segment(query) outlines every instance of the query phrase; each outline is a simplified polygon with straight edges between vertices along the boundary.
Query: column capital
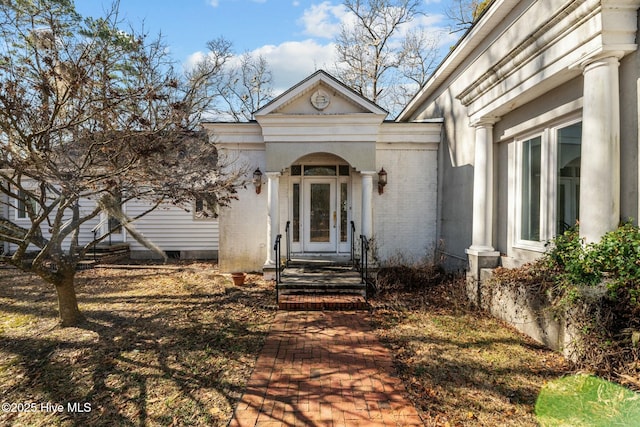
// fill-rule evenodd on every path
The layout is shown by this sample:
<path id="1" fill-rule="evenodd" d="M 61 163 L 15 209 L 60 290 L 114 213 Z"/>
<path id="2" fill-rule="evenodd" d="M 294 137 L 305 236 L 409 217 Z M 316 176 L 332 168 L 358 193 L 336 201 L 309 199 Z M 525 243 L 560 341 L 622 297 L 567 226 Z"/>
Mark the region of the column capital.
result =
<path id="1" fill-rule="evenodd" d="M 501 118 L 497 116 L 486 116 L 475 120 L 471 122 L 471 126 L 476 128 L 489 127 L 493 126 L 494 124 L 498 122 Z"/>
<path id="2" fill-rule="evenodd" d="M 360 171 L 360 174 L 364 176 L 373 176 L 377 174 L 377 172 L 375 171 Z"/>
<path id="3" fill-rule="evenodd" d="M 265 175 L 270 178 L 273 178 L 281 176 L 282 174 L 282 173 L 278 171 L 276 172 L 265 172 Z"/>
<path id="4" fill-rule="evenodd" d="M 607 65 L 612 65 L 619 66 L 619 61 L 625 55 L 625 51 L 621 50 L 608 50 L 604 49 L 593 52 L 584 56 L 576 63 L 568 67 L 571 69 L 580 69 L 583 73 L 594 66 Z"/>

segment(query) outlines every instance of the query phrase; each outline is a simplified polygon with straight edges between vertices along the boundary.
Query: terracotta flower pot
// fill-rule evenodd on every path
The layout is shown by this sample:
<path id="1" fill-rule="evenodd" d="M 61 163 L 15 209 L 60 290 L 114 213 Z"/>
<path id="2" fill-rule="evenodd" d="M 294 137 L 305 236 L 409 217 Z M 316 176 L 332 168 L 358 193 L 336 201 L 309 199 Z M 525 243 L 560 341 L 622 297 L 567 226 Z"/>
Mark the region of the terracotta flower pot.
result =
<path id="1" fill-rule="evenodd" d="M 232 273 L 231 275 L 234 285 L 239 286 L 243 285 L 245 280 L 245 273 L 239 272 L 235 272 L 237 273 Z"/>

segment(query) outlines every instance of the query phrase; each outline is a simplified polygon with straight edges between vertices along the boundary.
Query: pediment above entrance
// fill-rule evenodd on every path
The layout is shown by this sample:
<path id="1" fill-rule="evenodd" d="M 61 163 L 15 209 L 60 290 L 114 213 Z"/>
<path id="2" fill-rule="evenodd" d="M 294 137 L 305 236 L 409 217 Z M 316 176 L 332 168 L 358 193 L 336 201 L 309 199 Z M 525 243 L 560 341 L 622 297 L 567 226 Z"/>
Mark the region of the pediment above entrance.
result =
<path id="1" fill-rule="evenodd" d="M 370 115 L 375 120 L 382 121 L 388 114 L 385 110 L 352 90 L 321 69 L 282 94 L 271 102 L 254 113 L 256 120 L 260 122 L 270 115 L 310 115 L 314 116 L 323 115 L 340 115 L 361 114 Z"/>
<path id="2" fill-rule="evenodd" d="M 324 71 L 317 71 L 256 112 L 254 116 L 261 128 L 266 147 L 266 163 L 267 171 L 279 171 L 290 166 L 293 161 L 305 155 L 321 152 L 336 155 L 346 160 L 358 170 L 375 170 L 375 146 L 381 125 L 388 113 L 383 109 L 355 92 Z"/>

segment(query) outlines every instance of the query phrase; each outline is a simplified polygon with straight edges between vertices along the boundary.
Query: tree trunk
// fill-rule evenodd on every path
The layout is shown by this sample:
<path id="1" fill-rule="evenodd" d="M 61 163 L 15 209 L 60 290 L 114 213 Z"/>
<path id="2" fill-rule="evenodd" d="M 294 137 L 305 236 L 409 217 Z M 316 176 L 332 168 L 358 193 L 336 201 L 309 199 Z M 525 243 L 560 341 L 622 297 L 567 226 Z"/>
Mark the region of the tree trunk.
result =
<path id="1" fill-rule="evenodd" d="M 57 295 L 58 301 L 60 324 L 64 327 L 68 327 L 77 325 L 83 317 L 78 307 L 74 284 L 74 274 L 70 275 L 63 275 L 59 280 L 54 283 Z"/>

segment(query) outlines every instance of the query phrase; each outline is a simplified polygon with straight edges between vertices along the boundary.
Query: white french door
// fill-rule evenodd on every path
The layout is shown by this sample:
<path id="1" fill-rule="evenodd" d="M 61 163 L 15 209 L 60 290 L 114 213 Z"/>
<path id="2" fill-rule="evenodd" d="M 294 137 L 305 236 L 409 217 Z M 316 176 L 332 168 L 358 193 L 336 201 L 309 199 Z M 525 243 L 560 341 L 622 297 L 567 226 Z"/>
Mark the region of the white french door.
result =
<path id="1" fill-rule="evenodd" d="M 303 225 L 303 248 L 304 252 L 337 252 L 338 218 L 338 213 L 336 209 L 336 178 L 308 178 L 304 180 Z"/>

